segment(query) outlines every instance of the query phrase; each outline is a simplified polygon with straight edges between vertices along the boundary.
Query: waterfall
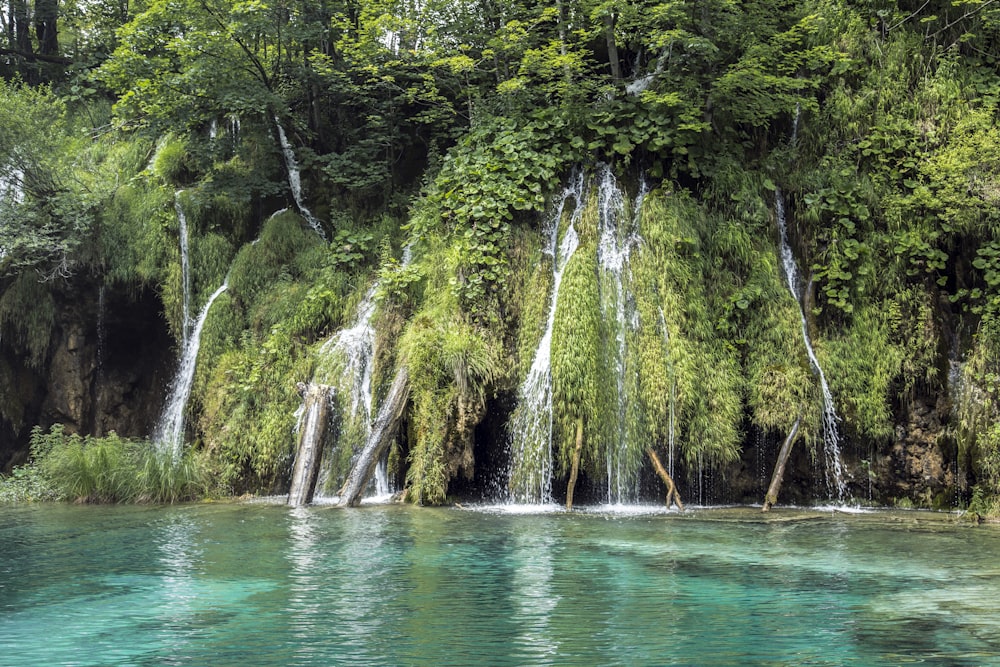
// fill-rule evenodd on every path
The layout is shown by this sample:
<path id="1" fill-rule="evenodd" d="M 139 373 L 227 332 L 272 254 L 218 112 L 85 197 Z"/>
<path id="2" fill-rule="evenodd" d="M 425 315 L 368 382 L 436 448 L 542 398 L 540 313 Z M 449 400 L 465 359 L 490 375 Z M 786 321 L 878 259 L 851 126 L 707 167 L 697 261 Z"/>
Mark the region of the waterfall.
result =
<path id="1" fill-rule="evenodd" d="M 161 449 L 171 451 L 175 459 L 179 458 L 183 446 L 184 428 L 184 412 L 192 388 L 200 342 L 201 333 L 214 301 L 228 288 L 228 274 L 223 283 L 209 298 L 203 307 L 184 346 L 177 372 L 172 380 L 168 399 L 154 432 L 153 440 Z"/>
<path id="2" fill-rule="evenodd" d="M 512 450 L 511 470 L 508 485 L 512 501 L 547 504 L 551 502 L 552 450 L 552 400 L 551 343 L 560 286 L 566 267 L 580 244 L 575 225 L 582 211 L 584 183 L 583 173 L 575 173 L 569 185 L 562 193 L 548 222 L 549 244 L 546 252 L 552 257 L 553 284 L 545 331 L 535 353 L 531 368 L 519 391 L 519 404 L 510 423 Z M 575 206 L 568 227 L 559 243 L 559 229 L 566 203 L 572 197 Z"/>
<path id="3" fill-rule="evenodd" d="M 341 382 L 350 385 L 351 415 L 356 418 L 362 418 L 370 424 L 372 409 L 372 378 L 374 355 L 375 332 L 372 321 L 376 308 L 376 298 L 378 282 L 370 287 L 358 307 L 355 322 L 351 327 L 341 330 L 329 338 L 320 348 L 320 354 L 326 356 L 339 356 L 344 363 L 341 375 Z"/>
<path id="4" fill-rule="evenodd" d="M 341 400 L 349 400 L 348 419 L 361 426 L 360 436 L 367 439 L 371 432 L 374 395 L 372 385 L 376 335 L 373 320 L 377 307 L 377 296 L 380 283 L 375 281 L 367 291 L 357 309 L 354 323 L 349 327 L 336 332 L 323 343 L 319 351 L 321 362 L 316 377 L 319 381 L 332 383 L 338 387 Z M 389 496 L 394 490 L 389 480 L 386 456 L 378 461 L 375 474 L 375 494 L 381 497 Z M 399 270 L 405 269 L 412 262 L 414 242 L 410 242 L 403 249 Z M 306 408 L 304 403 L 298 410 L 304 412 Z M 326 479 L 321 479 L 319 486 L 323 486 Z M 343 364 L 332 369 L 331 364 Z"/>
<path id="5" fill-rule="evenodd" d="M 664 50 L 657 59 L 657 63 L 654 70 L 641 77 L 637 77 L 626 85 L 626 92 L 628 95 L 635 96 L 639 95 L 647 89 L 655 79 L 664 69 L 669 56 L 669 50 Z"/>
<path id="6" fill-rule="evenodd" d="M 598 263 L 601 270 L 600 290 L 602 312 L 610 330 L 614 332 L 613 346 L 608 356 L 614 361 L 614 370 L 617 393 L 617 416 L 614 440 L 608 445 L 606 458 L 608 479 L 607 498 L 609 503 L 622 503 L 635 498 L 637 478 L 636 473 L 637 464 L 630 441 L 636 436 L 628 431 L 631 423 L 628 412 L 633 403 L 632 393 L 635 370 L 629 364 L 628 336 L 638 328 L 638 314 L 631 288 L 630 260 L 632 249 L 642 243 L 638 231 L 638 219 L 642 203 L 647 191 L 645 183 L 640 189 L 630 214 L 626 209 L 624 196 L 607 164 L 599 169 L 600 179 L 598 188 L 599 226 Z"/>
<path id="7" fill-rule="evenodd" d="M 188 338 L 191 324 L 190 311 L 191 287 L 189 256 L 189 242 L 186 216 L 181 201 L 182 190 L 175 192 L 175 208 L 179 225 L 180 250 L 182 277 L 182 341 L 186 345 Z"/>
<path id="8" fill-rule="evenodd" d="M 286 133 L 276 117 L 274 121 L 276 126 L 282 151 L 287 169 L 289 186 L 297 208 L 310 226 L 321 238 L 326 239 L 320 223 L 305 205 L 303 200 L 300 170 L 293 150 L 287 138 Z"/>
<path id="9" fill-rule="evenodd" d="M 808 357 L 814 371 L 819 376 L 823 398 L 823 408 L 822 425 L 827 484 L 831 492 L 835 492 L 838 500 L 843 500 L 846 489 L 846 484 L 843 478 L 843 468 L 839 445 L 838 423 L 840 419 L 836 412 L 832 394 L 811 342 L 799 287 L 799 276 L 791 248 L 788 242 L 785 211 L 783 194 L 780 189 L 776 189 L 775 198 L 775 207 L 780 236 L 780 256 L 789 289 L 798 306 L 801 322 L 802 334 Z"/>

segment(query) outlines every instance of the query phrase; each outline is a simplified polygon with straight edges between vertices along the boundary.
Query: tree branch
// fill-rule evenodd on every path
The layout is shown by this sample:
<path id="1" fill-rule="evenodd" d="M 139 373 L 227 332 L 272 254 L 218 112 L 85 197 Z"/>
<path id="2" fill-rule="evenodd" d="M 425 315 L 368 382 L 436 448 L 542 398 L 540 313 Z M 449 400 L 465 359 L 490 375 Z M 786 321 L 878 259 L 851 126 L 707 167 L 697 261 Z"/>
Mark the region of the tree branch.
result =
<path id="1" fill-rule="evenodd" d="M 12 55 L 24 58 L 29 61 L 40 61 L 54 64 L 69 65 L 73 63 L 71 59 L 61 56 L 45 54 L 26 52 L 16 49 L 0 48 L 0 55 Z"/>

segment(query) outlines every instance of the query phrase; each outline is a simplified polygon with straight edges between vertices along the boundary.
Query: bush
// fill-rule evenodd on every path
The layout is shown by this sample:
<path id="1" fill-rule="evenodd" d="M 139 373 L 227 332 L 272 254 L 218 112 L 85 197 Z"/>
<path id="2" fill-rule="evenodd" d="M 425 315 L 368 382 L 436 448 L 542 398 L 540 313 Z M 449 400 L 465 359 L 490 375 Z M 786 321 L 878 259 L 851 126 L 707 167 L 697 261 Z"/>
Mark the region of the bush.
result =
<path id="1" fill-rule="evenodd" d="M 113 432 L 101 438 L 65 433 L 62 425 L 54 425 L 47 434 L 38 426 L 32 431 L 31 447 L 40 480 L 51 489 L 55 498 L 86 502 L 174 502 L 194 499 L 204 494 L 207 488 L 207 476 L 202 456 L 192 450 L 175 460 L 169 452 L 160 452 L 148 441 L 122 438 Z"/>
<path id="2" fill-rule="evenodd" d="M 57 493 L 46 480 L 37 466 L 33 464 L 28 464 L 14 469 L 10 476 L 0 476 L 0 503 L 13 503 L 52 500 L 57 499 Z"/>

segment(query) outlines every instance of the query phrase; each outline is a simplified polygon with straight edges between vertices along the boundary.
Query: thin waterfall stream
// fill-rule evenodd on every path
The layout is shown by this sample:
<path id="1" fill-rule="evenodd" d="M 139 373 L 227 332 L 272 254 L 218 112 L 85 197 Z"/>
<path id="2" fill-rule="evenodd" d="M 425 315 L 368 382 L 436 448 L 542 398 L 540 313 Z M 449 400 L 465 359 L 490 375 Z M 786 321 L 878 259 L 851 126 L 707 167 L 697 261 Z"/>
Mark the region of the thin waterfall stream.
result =
<path id="1" fill-rule="evenodd" d="M 372 383 L 374 367 L 376 333 L 373 320 L 377 307 L 377 297 L 380 283 L 376 281 L 369 287 L 356 310 L 356 316 L 352 326 L 338 331 L 329 337 L 319 349 L 320 358 L 341 366 L 333 372 L 326 372 L 322 365 L 313 381 L 303 393 L 303 403 L 297 413 L 299 417 L 296 432 L 300 434 L 296 460 L 315 451 L 316 467 L 319 463 L 326 424 L 330 419 L 325 412 L 322 421 L 316 421 L 310 408 L 310 394 L 314 387 L 323 387 L 331 402 L 335 393 L 347 397 L 349 404 L 346 417 L 361 425 L 360 437 L 367 439 L 372 429 L 374 394 Z M 383 458 L 378 462 L 375 472 L 375 495 L 380 498 L 388 497 L 395 491 L 389 479 L 387 461 Z M 312 501 L 313 492 L 300 489 L 301 482 L 309 483 L 308 477 L 299 482 L 293 478 L 289 499 L 289 504 L 306 504 Z M 399 269 L 404 270 L 413 260 L 413 242 L 404 247 Z M 312 486 L 322 488 L 325 480 L 312 479 Z M 316 427 L 308 426 L 315 421 Z M 321 476 L 326 471 L 318 471 Z"/>
<path id="2" fill-rule="evenodd" d="M 640 209 L 648 190 L 644 181 L 631 208 L 626 207 L 625 196 L 608 165 L 600 165 L 599 170 L 598 195 L 599 223 L 598 263 L 601 270 L 600 290 L 602 311 L 613 339 L 609 357 L 614 360 L 614 372 L 617 391 L 617 420 L 614 441 L 607 447 L 607 502 L 613 505 L 636 500 L 638 479 L 637 472 L 640 457 L 634 454 L 639 448 L 631 446 L 636 434 L 630 432 L 629 408 L 633 405 L 636 371 L 629 362 L 629 338 L 639 328 L 638 315 L 631 286 L 632 280 L 630 262 L 633 249 L 639 247 L 642 241 L 638 231 Z"/>
<path id="3" fill-rule="evenodd" d="M 217 298 L 228 289 L 228 274 L 223 283 L 208 299 L 203 307 L 187 341 L 184 345 L 178 369 L 171 384 L 168 398 L 153 435 L 153 441 L 162 451 L 170 451 L 175 459 L 179 458 L 183 448 L 184 429 L 185 423 L 184 413 L 192 388 L 200 344 L 201 334 L 211 308 Z"/>
<path id="4" fill-rule="evenodd" d="M 839 443 L 840 440 L 838 426 L 840 419 L 836 412 L 835 404 L 823 370 L 816 355 L 809 335 L 807 322 L 799 286 L 800 282 L 797 268 L 791 248 L 788 241 L 784 198 L 780 189 L 775 189 L 775 211 L 780 234 L 780 254 L 787 285 L 799 309 L 802 334 L 809 360 L 820 381 L 823 400 L 823 408 L 822 423 L 826 479 L 828 487 L 838 500 L 843 500 L 846 489 Z"/>
<path id="5" fill-rule="evenodd" d="M 546 252 L 552 257 L 552 289 L 545 330 L 537 348 L 529 371 L 519 390 L 519 403 L 510 424 L 511 451 L 512 458 L 508 486 L 511 501 L 522 503 L 547 504 L 552 502 L 551 476 L 553 471 L 552 442 L 553 420 L 551 358 L 552 336 L 561 283 L 567 265 L 579 246 L 579 238 L 575 225 L 583 209 L 584 179 L 582 172 L 576 172 L 561 195 L 548 222 L 549 244 Z M 574 206 L 568 226 L 559 242 L 559 231 L 566 204 L 571 198 Z"/>
<path id="6" fill-rule="evenodd" d="M 181 201 L 183 190 L 175 192 L 175 210 L 178 218 L 181 266 L 182 274 L 182 340 L 185 345 L 189 336 L 191 324 L 190 310 L 191 292 L 191 286 L 189 252 L 189 240 L 187 220 Z"/>
<path id="7" fill-rule="evenodd" d="M 327 239 L 320 223 L 305 205 L 302 190 L 300 169 L 292 147 L 281 124 L 274 118 L 275 125 L 277 129 L 280 145 L 288 174 L 288 181 L 292 196 L 298 210 L 310 226 L 323 240 Z"/>

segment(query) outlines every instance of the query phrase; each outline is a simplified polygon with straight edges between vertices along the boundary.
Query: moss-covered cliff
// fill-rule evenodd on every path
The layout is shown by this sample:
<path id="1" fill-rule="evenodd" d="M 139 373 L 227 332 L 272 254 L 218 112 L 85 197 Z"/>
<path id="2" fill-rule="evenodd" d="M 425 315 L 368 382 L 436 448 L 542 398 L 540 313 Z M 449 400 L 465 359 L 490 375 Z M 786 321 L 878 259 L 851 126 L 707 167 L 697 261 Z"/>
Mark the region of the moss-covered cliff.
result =
<path id="1" fill-rule="evenodd" d="M 1000 497 L 1000 442 L 996 390 L 1000 296 L 1000 135 L 998 129 L 1000 11 L 988 2 L 563 2 L 550 9 L 523 3 L 293 3 L 216 2 L 139 2 L 127 17 L 65 13 L 61 53 L 42 58 L 20 43 L 0 68 L 0 463 L 8 468 L 25 460 L 30 428 L 55 424 L 86 434 L 150 435 L 193 320 L 225 279 L 228 287 L 207 312 L 185 423 L 187 446 L 204 453 L 218 489 L 235 493 L 286 489 L 296 440 L 297 382 L 336 386 L 327 485 L 334 492 L 367 432 L 350 372 L 376 409 L 398 366 L 410 369 L 410 398 L 388 467 L 414 502 L 441 503 L 450 494 L 502 496 L 522 466 L 525 384 L 550 321 L 544 430 L 530 446 L 556 500 L 577 466 L 576 498 L 626 500 L 662 495 L 645 451 L 652 446 L 689 500 L 760 502 L 784 434 L 802 420 L 782 498 L 800 501 L 840 495 L 882 503 L 942 507 L 973 500 L 984 511 Z M 367 371 L 348 363 L 336 336 L 353 329 L 371 338 Z M 557 255 L 572 220 L 580 243 L 561 270 Z M 780 255 L 783 237 L 799 278 L 791 287 Z M 582 176 L 584 184 L 571 201 L 560 193 Z M 827 416 L 819 368 L 829 386 Z"/>

